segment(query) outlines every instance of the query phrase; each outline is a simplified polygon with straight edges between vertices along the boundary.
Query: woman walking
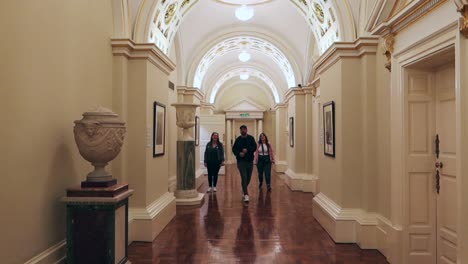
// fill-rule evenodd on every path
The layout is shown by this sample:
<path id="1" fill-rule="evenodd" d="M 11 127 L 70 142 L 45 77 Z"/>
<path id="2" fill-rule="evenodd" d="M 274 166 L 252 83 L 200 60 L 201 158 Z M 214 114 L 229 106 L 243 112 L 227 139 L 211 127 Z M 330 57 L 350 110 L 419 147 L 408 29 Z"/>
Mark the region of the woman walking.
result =
<path id="1" fill-rule="evenodd" d="M 274 152 L 272 147 L 268 140 L 268 138 L 265 133 L 260 133 L 259 139 L 257 147 L 257 151 L 255 153 L 254 161 L 257 165 L 259 181 L 259 187 L 261 190 L 263 182 L 264 177 L 266 182 L 268 192 L 271 191 L 271 165 L 275 162 L 274 157 Z"/>
<path id="2" fill-rule="evenodd" d="M 218 179 L 218 175 L 220 167 L 224 165 L 224 151 L 223 144 L 219 140 L 219 135 L 216 131 L 211 134 L 210 142 L 206 146 L 204 157 L 204 164 L 208 171 L 208 179 L 209 187 L 207 192 L 215 192 L 217 191 L 216 187 Z"/>

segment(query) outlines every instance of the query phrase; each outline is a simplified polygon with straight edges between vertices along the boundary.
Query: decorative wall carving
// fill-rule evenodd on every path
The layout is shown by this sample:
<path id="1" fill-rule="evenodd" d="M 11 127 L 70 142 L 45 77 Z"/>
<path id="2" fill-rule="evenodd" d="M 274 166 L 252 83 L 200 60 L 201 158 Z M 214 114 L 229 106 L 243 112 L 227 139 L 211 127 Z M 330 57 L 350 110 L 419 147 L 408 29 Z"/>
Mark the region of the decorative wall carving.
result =
<path id="1" fill-rule="evenodd" d="M 386 35 L 384 38 L 383 46 L 384 50 L 384 55 L 386 55 L 387 61 L 385 64 L 385 68 L 391 71 L 391 58 L 394 50 L 395 34 L 393 33 Z"/>
<path id="2" fill-rule="evenodd" d="M 459 29 L 462 34 L 467 38 L 468 38 L 468 5 L 467 0 L 455 0 L 455 4 L 457 5 L 457 9 L 462 15 L 459 22 Z"/>

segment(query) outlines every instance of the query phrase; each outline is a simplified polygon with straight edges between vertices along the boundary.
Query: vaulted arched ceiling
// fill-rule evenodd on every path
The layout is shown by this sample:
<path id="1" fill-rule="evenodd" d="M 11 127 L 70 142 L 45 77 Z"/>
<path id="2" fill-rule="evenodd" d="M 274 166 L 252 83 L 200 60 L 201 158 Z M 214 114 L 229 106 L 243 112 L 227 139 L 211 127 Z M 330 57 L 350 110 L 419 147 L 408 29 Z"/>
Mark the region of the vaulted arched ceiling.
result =
<path id="1" fill-rule="evenodd" d="M 251 74 L 260 73 L 270 78 L 257 78 L 275 94 L 274 100 L 282 100 L 284 91 L 300 83 L 307 82 L 314 60 L 328 48 L 334 41 L 354 40 L 354 24 L 348 0 L 133 0 L 133 6 L 138 6 L 138 11 L 133 11 L 136 15 L 133 33 L 133 39 L 138 42 L 154 42 L 164 53 L 169 54 L 175 44 L 175 55 L 177 62 L 177 85 L 197 87 L 216 95 L 215 91 L 220 90 L 227 75 L 220 76 L 220 69 L 226 65 L 238 69 L 250 69 Z M 240 21 L 233 15 L 240 4 L 249 4 L 255 11 L 254 17 L 247 21 Z M 252 54 L 252 61 L 245 64 L 234 59 L 241 50 L 245 50 Z M 255 65 L 261 65 L 263 69 L 255 68 Z M 233 75 L 234 71 L 224 74 Z M 207 102 L 213 100 L 206 98 Z"/>

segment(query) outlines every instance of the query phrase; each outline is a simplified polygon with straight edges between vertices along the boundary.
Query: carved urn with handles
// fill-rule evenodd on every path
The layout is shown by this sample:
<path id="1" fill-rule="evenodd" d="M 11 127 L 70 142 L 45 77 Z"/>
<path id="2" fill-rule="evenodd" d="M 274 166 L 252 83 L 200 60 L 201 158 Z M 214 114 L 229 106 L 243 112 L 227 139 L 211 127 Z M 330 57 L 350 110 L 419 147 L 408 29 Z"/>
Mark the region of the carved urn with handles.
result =
<path id="1" fill-rule="evenodd" d="M 107 182 L 112 180 L 112 175 L 105 170 L 105 166 L 119 154 L 124 139 L 124 135 L 126 131 L 125 122 L 122 122 L 117 115 L 110 110 L 103 107 L 99 107 L 92 111 L 83 113 L 83 119 L 74 121 L 74 133 L 75 141 L 78 147 L 79 152 L 84 159 L 92 163 L 95 169 L 87 175 L 87 182 Z"/>

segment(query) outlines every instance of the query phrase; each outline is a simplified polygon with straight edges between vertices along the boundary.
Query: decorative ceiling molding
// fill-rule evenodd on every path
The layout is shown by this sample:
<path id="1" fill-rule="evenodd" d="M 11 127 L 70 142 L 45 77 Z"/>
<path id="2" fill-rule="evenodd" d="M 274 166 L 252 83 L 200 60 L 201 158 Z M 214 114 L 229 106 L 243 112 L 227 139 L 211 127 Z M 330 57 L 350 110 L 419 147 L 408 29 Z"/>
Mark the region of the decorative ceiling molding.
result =
<path id="1" fill-rule="evenodd" d="M 200 88 L 204 80 L 206 74 L 209 68 L 214 61 L 229 52 L 245 50 L 247 51 L 251 50 L 259 52 L 271 58 L 276 65 L 281 69 L 289 87 L 293 87 L 296 83 L 295 74 L 292 68 L 290 61 L 282 51 L 272 43 L 267 40 L 253 36 L 236 36 L 224 40 L 214 45 L 207 51 L 199 62 L 193 78 L 193 86 Z"/>
<path id="2" fill-rule="evenodd" d="M 233 69 L 226 73 L 220 78 L 218 79 L 216 83 L 212 89 L 210 89 L 209 98 L 208 103 L 214 103 L 217 94 L 220 89 L 225 82 L 233 78 L 238 77 L 242 73 L 248 73 L 251 77 L 255 77 L 261 80 L 269 87 L 274 98 L 275 103 L 279 103 L 280 101 L 279 91 L 275 84 L 268 75 L 260 71 L 255 68 L 245 67 L 241 67 L 239 68 Z"/>
<path id="3" fill-rule="evenodd" d="M 136 43 L 129 39 L 111 39 L 112 51 L 115 56 L 124 56 L 130 59 L 145 59 L 149 61 L 164 72 L 164 73 L 169 74 L 174 70 L 176 66 L 174 62 L 165 54 L 152 43 L 148 43 L 142 44 Z"/>
<path id="4" fill-rule="evenodd" d="M 256 103 L 256 102 L 249 98 L 246 98 L 234 103 L 225 108 L 225 110 L 226 112 L 231 111 L 243 111 L 262 112 L 266 110 L 260 105 Z"/>
<path id="5" fill-rule="evenodd" d="M 385 36 L 392 33 L 396 34 L 400 31 L 430 12 L 435 8 L 448 1 L 449 0 L 430 0 L 426 1 L 414 1 L 408 4 L 386 22 L 380 24 L 372 31 L 372 35 L 376 35 Z"/>
<path id="6" fill-rule="evenodd" d="M 321 0 L 291 0 L 292 3 L 299 9 L 300 13 L 304 16 L 313 32 L 318 43 L 320 54 L 324 53 L 334 42 L 341 40 L 340 23 L 333 1 Z"/>
<path id="7" fill-rule="evenodd" d="M 270 106 L 275 105 L 275 102 L 273 94 L 271 90 L 264 85 L 262 85 L 263 83 L 259 81 L 254 79 L 250 79 L 246 81 L 243 81 L 239 79 L 240 80 L 235 80 L 231 81 L 226 85 L 221 88 L 217 93 L 216 95 L 214 104 L 219 106 L 220 98 L 224 98 L 224 93 L 228 92 L 230 89 L 235 88 L 240 85 L 248 85 L 253 86 L 258 89 L 262 91 L 267 97 Z"/>

